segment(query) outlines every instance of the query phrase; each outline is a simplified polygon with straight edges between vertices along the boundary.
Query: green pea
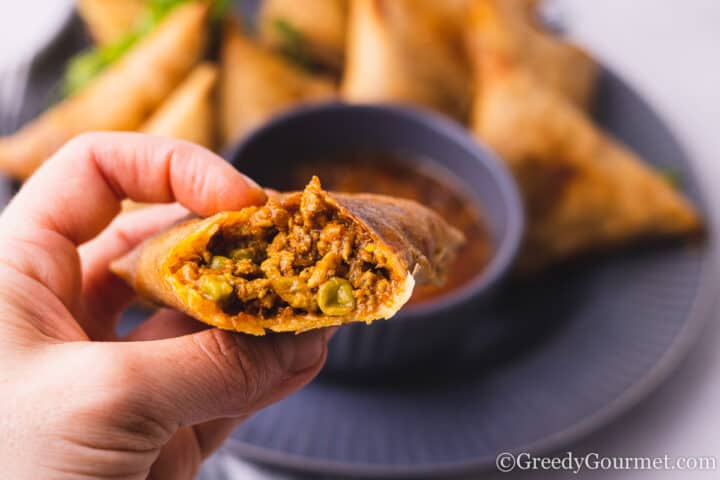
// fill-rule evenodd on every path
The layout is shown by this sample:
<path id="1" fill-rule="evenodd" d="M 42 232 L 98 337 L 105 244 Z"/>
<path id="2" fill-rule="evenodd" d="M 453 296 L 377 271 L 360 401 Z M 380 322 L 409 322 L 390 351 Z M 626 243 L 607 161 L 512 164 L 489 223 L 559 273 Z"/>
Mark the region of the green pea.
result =
<path id="1" fill-rule="evenodd" d="M 224 277 L 220 275 L 203 275 L 199 281 L 199 287 L 202 293 L 209 299 L 219 302 L 225 302 L 233 293 L 233 285 Z"/>
<path id="2" fill-rule="evenodd" d="M 223 269 L 225 266 L 230 264 L 231 260 L 228 258 L 223 256 L 218 255 L 214 256 L 213 256 L 210 262 L 210 268 L 213 269 Z"/>
<path id="3" fill-rule="evenodd" d="M 251 248 L 234 248 L 229 253 L 229 257 L 233 260 L 242 260 L 244 259 L 253 260 L 255 251 Z"/>
<path id="4" fill-rule="evenodd" d="M 340 316 L 350 314 L 355 308 L 355 300 L 352 286 L 348 280 L 336 277 L 332 277 L 320 286 L 318 292 L 318 304 L 323 313 L 332 316 Z"/>

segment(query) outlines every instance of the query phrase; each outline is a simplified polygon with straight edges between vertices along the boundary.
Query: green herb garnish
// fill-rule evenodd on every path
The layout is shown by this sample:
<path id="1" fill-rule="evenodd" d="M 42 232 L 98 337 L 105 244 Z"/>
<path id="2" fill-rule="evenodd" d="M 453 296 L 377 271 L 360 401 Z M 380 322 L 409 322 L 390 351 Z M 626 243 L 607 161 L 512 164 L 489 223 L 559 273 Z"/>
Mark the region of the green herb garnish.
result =
<path id="1" fill-rule="evenodd" d="M 148 34 L 158 26 L 170 12 L 179 6 L 192 0 L 149 0 L 145 12 L 138 20 L 132 32 L 107 45 L 98 46 L 79 53 L 68 62 L 60 90 L 62 96 L 68 96 L 77 92 L 86 86 L 108 67 L 120 59 L 133 47 Z M 212 6 L 212 17 L 215 21 L 222 19 L 229 10 L 231 5 L 231 0 L 214 0 Z"/>
<path id="2" fill-rule="evenodd" d="M 670 185 L 677 188 L 682 185 L 682 173 L 674 167 L 659 167 L 657 170 L 665 179 Z"/>
<path id="3" fill-rule="evenodd" d="M 149 0 L 148 5 L 148 12 L 152 23 L 156 25 L 175 8 L 189 1 L 190 0 Z"/>
<path id="4" fill-rule="evenodd" d="M 223 19 L 227 15 L 231 9 L 232 5 L 232 0 L 215 0 L 212 5 L 211 14 L 211 18 L 215 21 L 219 21 Z"/>
<path id="5" fill-rule="evenodd" d="M 110 44 L 93 48 L 80 53 L 72 58 L 67 65 L 62 83 L 61 94 L 64 96 L 72 95 L 83 88 L 88 84 L 109 66 L 119 59 L 129 50 L 133 47 L 143 35 L 139 32 L 133 32 L 115 41 Z"/>
<path id="6" fill-rule="evenodd" d="M 299 31 L 290 23 L 284 19 L 277 18 L 272 21 L 272 25 L 281 40 L 281 45 L 280 50 L 292 61 L 304 69 L 309 70 L 312 68 L 312 62 L 310 56 L 307 51 L 304 35 Z"/>

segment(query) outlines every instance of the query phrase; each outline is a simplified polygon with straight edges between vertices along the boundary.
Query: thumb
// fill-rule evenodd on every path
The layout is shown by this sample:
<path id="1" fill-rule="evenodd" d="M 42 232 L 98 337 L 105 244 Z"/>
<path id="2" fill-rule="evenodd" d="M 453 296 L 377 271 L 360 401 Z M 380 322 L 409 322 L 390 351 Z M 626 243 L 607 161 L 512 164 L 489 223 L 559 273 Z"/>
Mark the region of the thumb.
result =
<path id="1" fill-rule="evenodd" d="M 143 398 L 153 404 L 137 406 L 152 411 L 159 421 L 177 425 L 191 425 L 217 418 L 247 416 L 269 404 L 277 401 L 302 387 L 316 375 L 325 361 L 328 341 L 333 330 L 319 330 L 298 335 L 286 334 L 271 334 L 264 337 L 255 337 L 213 329 L 171 339 L 143 342 L 121 343 L 125 385 L 131 398 Z"/>

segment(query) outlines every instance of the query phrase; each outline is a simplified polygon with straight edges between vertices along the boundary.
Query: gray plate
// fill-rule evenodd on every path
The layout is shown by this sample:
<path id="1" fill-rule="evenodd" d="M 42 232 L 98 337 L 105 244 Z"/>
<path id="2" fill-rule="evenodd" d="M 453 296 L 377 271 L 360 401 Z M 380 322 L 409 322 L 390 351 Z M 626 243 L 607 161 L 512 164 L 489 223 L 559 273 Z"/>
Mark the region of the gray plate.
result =
<path id="1" fill-rule="evenodd" d="M 510 287 L 489 310 L 478 312 L 482 327 L 468 333 L 480 353 L 463 365 L 446 365 L 439 359 L 437 369 L 390 378 L 321 378 L 297 394 L 257 414 L 236 431 L 226 448 L 248 459 L 307 472 L 382 477 L 460 474 L 493 468 L 498 452 L 546 452 L 560 447 L 604 425 L 646 396 L 670 373 L 699 334 L 714 295 L 712 240 L 699 245 L 646 247 L 608 257 L 588 259 L 531 282 Z M 654 164 L 679 172 L 685 192 L 704 210 L 705 204 L 688 159 L 666 126 L 640 96 L 614 75 L 604 74 L 598 104 L 598 121 Z M 75 22 L 62 38 L 35 62 L 21 122 L 33 117 L 46 103 L 66 55 L 85 43 Z M 12 184 L 0 181 L 0 191 L 12 192 Z M 496 345 L 487 345 L 488 337 L 505 339 Z M 10 132 L 18 125 L 0 125 L 1 132 Z M 125 329 L 139 319 L 126 320 Z"/>

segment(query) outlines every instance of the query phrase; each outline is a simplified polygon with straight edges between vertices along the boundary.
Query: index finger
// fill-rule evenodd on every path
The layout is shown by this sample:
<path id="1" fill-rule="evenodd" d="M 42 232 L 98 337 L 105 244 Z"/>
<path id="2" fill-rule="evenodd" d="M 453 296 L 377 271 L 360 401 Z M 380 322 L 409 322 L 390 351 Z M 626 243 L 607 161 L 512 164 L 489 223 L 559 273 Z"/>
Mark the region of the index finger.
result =
<path id="1" fill-rule="evenodd" d="M 53 292 L 72 313 L 76 310 L 81 283 L 80 264 L 76 247 L 90 240 L 103 230 L 119 212 L 121 199 L 128 198 L 142 202 L 166 203 L 176 201 L 199 215 L 210 215 L 222 210 L 232 210 L 263 202 L 266 196 L 260 188 L 215 154 L 197 145 L 181 141 L 130 133 L 94 133 L 80 136 L 68 143 L 31 177 L 0 217 L 0 261 L 39 282 Z"/>
<path id="2" fill-rule="evenodd" d="M 5 216 L 18 219 L 58 233 L 78 245 L 88 241 L 104 229 L 119 211 L 121 199 L 128 198 L 142 202 L 167 203 L 176 201 L 195 213 L 204 216 L 264 202 L 265 194 L 257 185 L 212 152 L 188 142 L 133 133 L 93 133 L 80 136 L 68 143 L 29 180 L 8 207 Z"/>

